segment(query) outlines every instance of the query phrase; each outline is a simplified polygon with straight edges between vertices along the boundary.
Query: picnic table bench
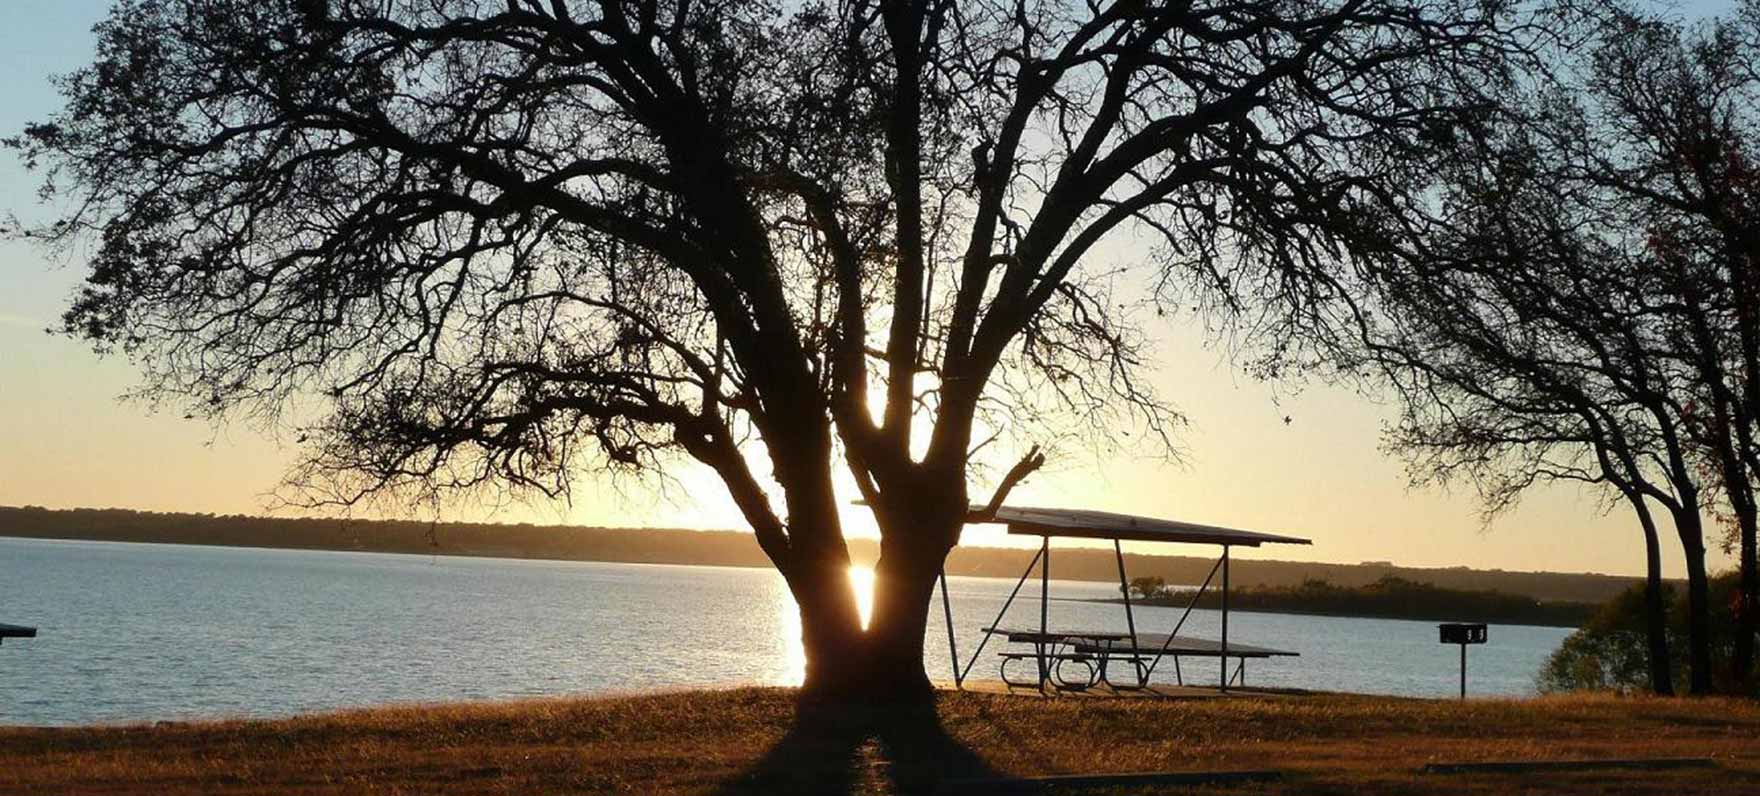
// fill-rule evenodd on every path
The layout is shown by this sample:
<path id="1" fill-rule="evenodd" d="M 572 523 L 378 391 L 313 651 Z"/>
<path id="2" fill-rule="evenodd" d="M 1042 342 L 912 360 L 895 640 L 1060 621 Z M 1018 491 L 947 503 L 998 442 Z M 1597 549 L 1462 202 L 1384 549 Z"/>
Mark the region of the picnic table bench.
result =
<path id="1" fill-rule="evenodd" d="M 1129 635 L 1107 631 L 1074 631 L 1052 630 L 1048 631 L 987 627 L 982 630 L 988 635 L 1004 635 L 1008 642 L 1031 645 L 1032 652 L 1004 651 L 997 653 L 1002 661 L 1000 673 L 1003 682 L 1013 687 L 1043 687 L 1049 684 L 1060 690 L 1073 691 L 1086 689 L 1104 680 L 1106 653 L 1075 648 L 1076 642 L 1091 642 L 1128 641 Z M 1037 677 L 1032 680 L 1010 678 L 1009 664 L 1032 659 L 1037 665 Z M 1068 663 L 1081 663 L 1087 670 L 1078 678 L 1064 675 L 1063 666 Z"/>

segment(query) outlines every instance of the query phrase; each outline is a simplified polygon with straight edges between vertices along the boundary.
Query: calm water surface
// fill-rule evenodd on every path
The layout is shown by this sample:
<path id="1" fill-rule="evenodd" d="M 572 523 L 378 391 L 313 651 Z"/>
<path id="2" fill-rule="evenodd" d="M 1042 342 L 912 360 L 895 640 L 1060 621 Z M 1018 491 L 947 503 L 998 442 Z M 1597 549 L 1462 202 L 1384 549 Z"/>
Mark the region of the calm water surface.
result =
<path id="1" fill-rule="evenodd" d="M 803 674 L 797 616 L 780 576 L 761 569 L 441 557 L 0 538 L 0 621 L 38 626 L 39 636 L 0 647 L 0 724 L 50 725 L 234 715 L 279 715 L 360 705 L 728 685 L 797 683 Z M 1434 623 L 1230 612 L 1230 640 L 1298 650 L 1303 657 L 1247 664 L 1250 683 L 1413 696 L 1447 696 L 1457 688 L 1458 648 L 1438 645 Z M 1538 667 L 1569 631 L 1557 628 L 1500 625 L 1492 627 L 1490 645 L 1471 649 L 1469 689 L 1474 694 L 1531 694 Z M 1013 579 L 950 578 L 957 644 L 967 657 L 1015 584 Z M 1050 622 L 1061 627 L 1125 627 L 1119 606 L 1053 599 Z M 931 677 L 952 679 L 938 596 L 926 655 Z M 1053 598 L 1111 597 L 1114 585 L 1052 581 Z M 1004 623 L 1038 624 L 1037 588 L 1027 589 Z M 1180 611 L 1143 607 L 1136 616 L 1139 629 L 1166 631 Z M 1215 637 L 1218 616 L 1195 610 L 1182 634 Z M 1187 679 L 1215 682 L 1215 660 L 1187 659 Z M 972 670 L 974 677 L 995 678 L 994 642 Z"/>

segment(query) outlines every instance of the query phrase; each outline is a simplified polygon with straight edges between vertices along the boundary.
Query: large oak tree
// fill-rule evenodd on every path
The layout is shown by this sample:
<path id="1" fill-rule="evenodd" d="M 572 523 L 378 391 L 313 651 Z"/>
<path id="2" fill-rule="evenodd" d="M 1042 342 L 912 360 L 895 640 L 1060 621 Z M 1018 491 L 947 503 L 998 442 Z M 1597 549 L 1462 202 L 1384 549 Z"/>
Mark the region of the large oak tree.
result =
<path id="1" fill-rule="evenodd" d="M 34 236 L 96 243 L 87 284 L 66 315 L 66 330 L 137 358 L 149 393 L 211 413 L 316 411 L 296 481 L 340 502 L 402 489 L 517 488 L 557 494 L 590 468 L 662 468 L 690 458 L 717 472 L 800 605 L 810 691 L 843 695 L 926 695 L 921 648 L 934 576 L 973 510 L 968 479 L 986 429 L 1055 412 L 1166 431 L 1168 409 L 1138 383 L 1142 338 L 1127 321 L 1147 282 L 1205 291 L 1208 304 L 1231 310 L 1278 299 L 1276 318 L 1301 318 L 1359 252 L 1358 237 L 1422 200 L 1431 150 L 1502 85 L 1532 21 L 1505 18 L 1506 3 L 1453 0 L 737 2 L 525 0 L 120 0 L 98 31 L 95 63 L 61 80 L 67 108 L 12 142 L 72 210 Z M 864 631 L 850 591 L 839 505 L 859 496 L 871 507 L 882 535 L 872 622 Z M 1135 234 L 1144 281 L 1118 283 L 1096 245 Z M 1042 460 L 1030 453 L 1005 475 L 989 506 Z M 859 494 L 837 494 L 836 469 L 852 475 Z"/>

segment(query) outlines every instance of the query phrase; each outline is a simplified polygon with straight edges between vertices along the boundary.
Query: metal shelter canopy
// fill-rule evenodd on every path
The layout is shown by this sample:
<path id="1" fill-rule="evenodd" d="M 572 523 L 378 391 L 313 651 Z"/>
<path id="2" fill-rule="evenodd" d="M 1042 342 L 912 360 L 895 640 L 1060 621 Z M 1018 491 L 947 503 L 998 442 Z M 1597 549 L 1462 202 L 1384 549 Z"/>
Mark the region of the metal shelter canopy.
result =
<path id="1" fill-rule="evenodd" d="M 1073 509 L 1011 507 L 1005 506 L 998 509 L 993 518 L 981 522 L 1007 525 L 1010 534 L 1132 541 L 1211 544 L 1250 547 L 1257 547 L 1264 543 L 1311 544 L 1309 539 L 1163 519 L 1099 511 Z M 982 512 L 985 507 L 973 506 L 973 512 Z"/>
<path id="2" fill-rule="evenodd" d="M 1044 508 L 1000 507 L 991 514 L 985 506 L 972 506 L 967 523 L 1006 524 L 1010 534 L 1041 536 L 1040 547 L 964 668 L 960 666 L 944 569 L 940 581 L 956 687 L 962 686 L 966 675 L 979 658 L 991 635 L 1001 634 L 1013 641 L 1032 643 L 1038 670 L 1038 687 L 1042 691 L 1065 660 L 1087 662 L 1096 651 L 1100 655 L 1099 680 L 1107 682 L 1106 664 L 1115 653 L 1123 653 L 1138 679 L 1133 688 L 1146 688 L 1156 665 L 1166 655 L 1174 655 L 1176 669 L 1179 655 L 1216 656 L 1220 666 L 1219 688 L 1225 692 L 1229 686 L 1228 657 L 1240 660 L 1240 676 L 1244 684 L 1245 658 L 1296 653 L 1235 644 L 1231 650 L 1229 638 L 1229 559 L 1232 546 L 1257 547 L 1265 543 L 1312 544 L 1309 539 L 1162 519 L 1088 510 Z M 1050 541 L 1054 536 L 1111 541 L 1114 549 L 1128 632 L 1122 635 L 1089 631 L 1050 633 L 1049 622 Z M 1222 547 L 1221 556 L 1168 634 L 1140 634 L 1135 620 L 1121 542 L 1125 540 L 1143 542 L 1213 544 Z M 1217 642 L 1179 637 L 1179 631 L 1220 570 L 1221 638 Z M 1040 575 L 1039 626 L 1037 632 L 1005 629 L 999 626 L 1020 590 L 1036 567 Z M 1004 653 L 1003 680 L 1013 685 L 1006 672 L 1007 662 L 1025 654 Z M 1058 651 L 1073 644 L 1073 654 Z M 1153 655 L 1145 667 L 1142 658 Z"/>

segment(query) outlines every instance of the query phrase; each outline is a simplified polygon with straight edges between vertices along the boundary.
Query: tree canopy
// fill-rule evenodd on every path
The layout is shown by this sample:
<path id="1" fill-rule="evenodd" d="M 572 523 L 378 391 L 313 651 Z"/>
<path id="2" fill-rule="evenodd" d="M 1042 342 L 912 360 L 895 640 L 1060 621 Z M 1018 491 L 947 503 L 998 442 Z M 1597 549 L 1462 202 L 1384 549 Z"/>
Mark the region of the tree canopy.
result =
<path id="1" fill-rule="evenodd" d="M 969 513 L 968 464 L 1002 421 L 1028 439 L 1048 416 L 1134 422 L 1164 440 L 1176 415 L 1141 382 L 1143 339 L 1131 311 L 1169 299 L 1217 308 L 1266 337 L 1270 368 L 1309 344 L 1343 278 L 1424 200 L 1437 153 L 1512 80 L 1510 63 L 1532 47 L 1536 18 L 1503 3 L 1473 0 L 1251 0 L 1247 2 L 658 2 L 654 0 L 119 0 L 99 31 L 95 62 L 61 80 L 67 108 L 10 142 L 73 209 L 36 236 L 96 242 L 88 281 L 64 319 L 68 332 L 132 355 L 147 373 L 147 391 L 209 416 L 310 406 L 322 418 L 301 430 L 309 458 L 294 480 L 342 503 L 389 490 L 509 486 L 560 494 L 583 470 L 648 468 L 687 458 L 714 468 L 801 604 L 811 686 L 879 677 L 920 688 L 923 621 L 934 573 Z M 863 634 L 848 592 L 833 468 L 848 470 L 883 535 L 874 624 Z M 1097 245 L 1125 234 L 1140 242 L 1129 263 L 1094 257 Z M 1044 459 L 1034 451 L 1005 475 L 991 505 Z"/>
<path id="2" fill-rule="evenodd" d="M 1516 86 L 1438 168 L 1438 202 L 1400 267 L 1376 277 L 1384 312 L 1369 333 L 1368 359 L 1382 366 L 1404 400 L 1405 412 L 1389 443 L 1411 459 L 1420 478 L 1471 478 L 1495 514 L 1537 482 L 1564 480 L 1600 485 L 1635 511 L 1646 537 L 1654 686 L 1670 688 L 1654 506 L 1671 517 L 1687 557 L 1694 691 L 1712 683 L 1703 514 L 1726 513 L 1741 552 L 1743 623 L 1732 664 L 1742 681 L 1751 667 L 1754 624 L 1755 435 L 1760 395 L 1760 296 L 1755 258 L 1760 246 L 1752 149 L 1760 130 L 1760 7 L 1749 1 L 1740 15 L 1696 24 L 1680 23 L 1612 4 L 1598 7 L 1569 28 L 1581 32 L 1582 47 L 1563 52 Z"/>

